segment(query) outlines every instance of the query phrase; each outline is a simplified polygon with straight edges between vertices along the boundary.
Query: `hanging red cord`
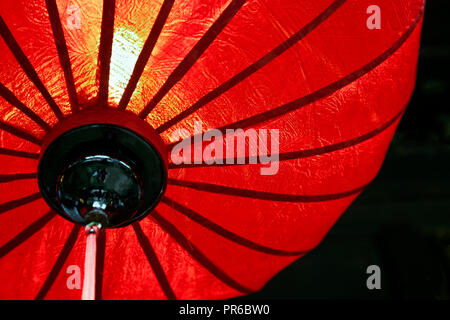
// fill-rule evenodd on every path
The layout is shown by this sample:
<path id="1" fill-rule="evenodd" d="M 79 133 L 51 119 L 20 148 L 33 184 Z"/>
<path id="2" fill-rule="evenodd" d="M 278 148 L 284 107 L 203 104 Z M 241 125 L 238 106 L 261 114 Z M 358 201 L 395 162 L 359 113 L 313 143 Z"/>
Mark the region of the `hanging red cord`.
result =
<path id="1" fill-rule="evenodd" d="M 82 300 L 95 300 L 95 293 L 96 271 L 96 260 L 97 242 L 98 236 L 101 230 L 101 225 L 97 223 L 91 223 L 86 226 L 85 231 L 87 239 L 86 240 L 85 262 L 84 267 L 84 274 L 82 294 Z"/>

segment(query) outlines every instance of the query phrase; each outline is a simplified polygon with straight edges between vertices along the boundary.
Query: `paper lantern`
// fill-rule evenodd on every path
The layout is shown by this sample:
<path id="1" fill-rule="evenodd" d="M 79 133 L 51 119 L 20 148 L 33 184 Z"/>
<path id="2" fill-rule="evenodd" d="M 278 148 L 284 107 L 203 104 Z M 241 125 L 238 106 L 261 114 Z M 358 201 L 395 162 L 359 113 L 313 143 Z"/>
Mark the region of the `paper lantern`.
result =
<path id="1" fill-rule="evenodd" d="M 418 0 L 389 1 L 341 0 L 294 1 L 272 0 L 201 0 L 185 1 L 55 0 L 17 1 L 7 0 L 0 2 L 0 118 L 0 297 L 8 299 L 80 299 L 83 276 L 94 269 L 96 299 L 222 299 L 258 291 L 272 276 L 316 246 L 339 217 L 377 174 L 396 128 L 413 91 L 424 3 Z M 83 231 L 86 223 L 103 224 L 97 241 Z"/>

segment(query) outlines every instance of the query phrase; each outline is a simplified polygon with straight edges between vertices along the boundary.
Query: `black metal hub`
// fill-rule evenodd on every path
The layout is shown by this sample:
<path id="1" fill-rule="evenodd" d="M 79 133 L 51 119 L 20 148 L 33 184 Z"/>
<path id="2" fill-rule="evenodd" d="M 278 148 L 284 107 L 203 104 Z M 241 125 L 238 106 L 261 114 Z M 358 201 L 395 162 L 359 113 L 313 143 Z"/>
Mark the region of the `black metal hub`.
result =
<path id="1" fill-rule="evenodd" d="M 166 181 L 164 164 L 156 149 L 144 139 L 132 131 L 115 125 L 103 124 L 95 124 L 82 126 L 71 130 L 56 138 L 46 149 L 39 163 L 38 175 L 39 187 L 44 197 L 50 206 L 65 218 L 77 223 L 86 224 L 93 222 L 101 223 L 103 227 L 119 227 L 127 225 L 146 216 L 158 203 L 165 187 Z"/>

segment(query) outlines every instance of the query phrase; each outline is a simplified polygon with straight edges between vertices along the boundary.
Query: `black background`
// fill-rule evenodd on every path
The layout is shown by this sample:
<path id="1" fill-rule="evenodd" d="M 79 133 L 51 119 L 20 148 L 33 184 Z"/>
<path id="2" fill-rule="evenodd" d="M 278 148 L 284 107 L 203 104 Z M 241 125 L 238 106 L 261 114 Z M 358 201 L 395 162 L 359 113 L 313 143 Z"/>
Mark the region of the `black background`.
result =
<path id="1" fill-rule="evenodd" d="M 380 173 L 368 189 L 348 209 L 317 248 L 287 268 L 270 281 L 262 291 L 241 299 L 450 299 L 450 114 L 449 110 L 450 34 L 450 3 L 445 0 L 429 0 L 426 6 L 416 88 L 406 113 L 400 124 Z M 366 267 L 373 264 L 381 268 L 381 290 L 368 290 L 366 286 Z"/>

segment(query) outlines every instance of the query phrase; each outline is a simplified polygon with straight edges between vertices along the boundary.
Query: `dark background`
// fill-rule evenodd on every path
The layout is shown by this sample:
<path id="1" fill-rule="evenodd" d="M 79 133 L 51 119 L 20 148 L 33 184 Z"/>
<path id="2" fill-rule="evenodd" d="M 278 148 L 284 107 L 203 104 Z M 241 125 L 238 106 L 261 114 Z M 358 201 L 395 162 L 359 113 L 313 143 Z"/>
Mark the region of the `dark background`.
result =
<path id="1" fill-rule="evenodd" d="M 425 13 L 416 88 L 407 111 L 400 124 L 380 173 L 371 185 L 348 209 L 317 248 L 287 268 L 270 281 L 262 291 L 240 299 L 435 299 L 450 300 L 450 113 L 449 108 L 450 74 L 450 18 L 450 0 L 428 0 Z M 366 286 L 366 268 L 373 263 L 381 268 L 381 290 L 368 290 Z"/>

